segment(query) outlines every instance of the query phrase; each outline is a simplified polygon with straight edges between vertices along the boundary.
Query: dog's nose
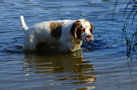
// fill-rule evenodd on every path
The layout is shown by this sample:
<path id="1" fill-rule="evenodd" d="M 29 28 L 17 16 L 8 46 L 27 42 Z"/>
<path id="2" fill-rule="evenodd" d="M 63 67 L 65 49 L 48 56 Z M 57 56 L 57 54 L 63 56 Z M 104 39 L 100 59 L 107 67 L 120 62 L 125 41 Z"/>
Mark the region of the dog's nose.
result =
<path id="1" fill-rule="evenodd" d="M 92 34 L 90 34 L 86 37 L 88 37 L 89 41 L 93 41 L 93 37 Z"/>
<path id="2" fill-rule="evenodd" d="M 92 38 L 92 35 L 90 34 L 86 37 L 91 38 Z"/>

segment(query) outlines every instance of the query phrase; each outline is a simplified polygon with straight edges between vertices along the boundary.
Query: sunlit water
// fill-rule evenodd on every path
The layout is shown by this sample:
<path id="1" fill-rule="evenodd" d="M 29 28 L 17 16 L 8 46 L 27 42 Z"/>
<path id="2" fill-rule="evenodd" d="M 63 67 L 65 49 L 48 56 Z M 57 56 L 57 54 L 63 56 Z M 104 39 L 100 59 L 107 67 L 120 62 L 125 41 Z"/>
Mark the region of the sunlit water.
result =
<path id="1" fill-rule="evenodd" d="M 55 0 L 1 0 L 0 3 L 0 90 L 33 90 L 92 90 L 90 89 L 99 90 L 137 90 L 137 61 L 134 57 L 131 62 L 131 60 L 127 58 L 125 41 L 122 37 L 122 31 L 121 31 L 124 21 L 123 12 L 127 2 L 126 0 L 119 2 L 115 10 L 115 14 L 113 16 L 112 14 L 115 2 L 115 0 L 62 0 L 58 2 Z M 80 18 L 84 18 L 90 21 L 94 24 L 94 42 L 84 43 L 81 47 L 85 50 L 72 53 L 58 53 L 46 54 L 28 53 L 24 53 L 23 48 L 22 50 L 24 37 L 20 27 L 19 16 L 24 14 L 28 27 L 38 22 L 50 20 L 76 19 Z M 133 31 L 128 30 L 129 34 Z"/>

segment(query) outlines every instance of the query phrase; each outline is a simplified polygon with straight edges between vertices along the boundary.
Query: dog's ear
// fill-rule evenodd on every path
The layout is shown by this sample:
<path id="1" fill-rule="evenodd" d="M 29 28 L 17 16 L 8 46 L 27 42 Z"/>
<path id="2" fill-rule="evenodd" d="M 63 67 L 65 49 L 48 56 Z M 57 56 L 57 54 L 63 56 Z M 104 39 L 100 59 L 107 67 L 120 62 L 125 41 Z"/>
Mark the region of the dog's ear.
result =
<path id="1" fill-rule="evenodd" d="M 93 25 L 90 21 L 90 27 L 91 25 L 90 31 L 92 34 L 93 30 Z"/>
<path id="2" fill-rule="evenodd" d="M 81 25 L 80 21 L 75 21 L 77 22 L 74 22 L 72 26 L 70 31 L 74 37 L 75 39 L 76 37 L 76 39 L 80 37 L 79 34 L 80 36 L 79 31 L 81 31 L 77 29 L 79 29 Z"/>
<path id="3" fill-rule="evenodd" d="M 89 29 L 92 34 L 93 30 L 93 25 L 90 21 L 86 20 L 85 21 L 89 22 L 90 26 L 90 29 Z"/>

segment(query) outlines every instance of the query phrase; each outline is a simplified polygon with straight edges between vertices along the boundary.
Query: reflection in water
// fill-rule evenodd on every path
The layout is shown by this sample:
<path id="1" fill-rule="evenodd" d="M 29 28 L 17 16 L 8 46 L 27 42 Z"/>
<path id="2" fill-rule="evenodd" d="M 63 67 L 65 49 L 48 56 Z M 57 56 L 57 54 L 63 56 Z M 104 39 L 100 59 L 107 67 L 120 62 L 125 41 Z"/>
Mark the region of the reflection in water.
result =
<path id="1" fill-rule="evenodd" d="M 94 66 L 93 64 L 89 64 L 90 61 L 84 61 L 83 59 L 82 52 L 80 51 L 76 52 L 67 54 L 47 55 L 46 56 L 42 55 L 42 56 L 34 54 L 26 54 L 25 58 L 24 67 L 26 74 L 27 72 L 26 76 L 29 76 L 29 74 L 27 74 L 32 72 L 36 74 L 43 75 L 43 74 L 45 75 L 49 74 L 50 76 L 46 77 L 48 76 L 39 77 L 45 79 L 47 81 L 54 81 L 51 83 L 46 83 L 48 84 L 43 83 L 42 86 L 57 85 L 59 82 L 61 85 L 70 84 L 83 84 L 95 82 L 96 78 L 93 74 L 92 76 L 92 72 L 94 72 Z M 81 89 L 83 90 L 89 89 L 94 88 L 95 88 L 94 86 L 90 86 L 85 88 Z M 52 76 L 52 80 L 51 78 Z"/>

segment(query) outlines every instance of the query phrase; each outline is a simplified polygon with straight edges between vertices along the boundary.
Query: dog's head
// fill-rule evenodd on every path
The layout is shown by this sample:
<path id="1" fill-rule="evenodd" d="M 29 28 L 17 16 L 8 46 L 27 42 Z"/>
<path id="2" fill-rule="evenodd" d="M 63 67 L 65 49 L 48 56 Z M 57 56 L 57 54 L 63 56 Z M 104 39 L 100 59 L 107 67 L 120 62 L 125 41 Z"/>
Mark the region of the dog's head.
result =
<path id="1" fill-rule="evenodd" d="M 83 19 L 79 19 L 75 22 L 74 23 L 72 26 L 70 31 L 74 37 L 74 38 L 79 39 L 85 42 L 92 41 L 93 41 L 93 34 L 92 36 L 93 29 L 93 25 L 90 21 Z"/>

